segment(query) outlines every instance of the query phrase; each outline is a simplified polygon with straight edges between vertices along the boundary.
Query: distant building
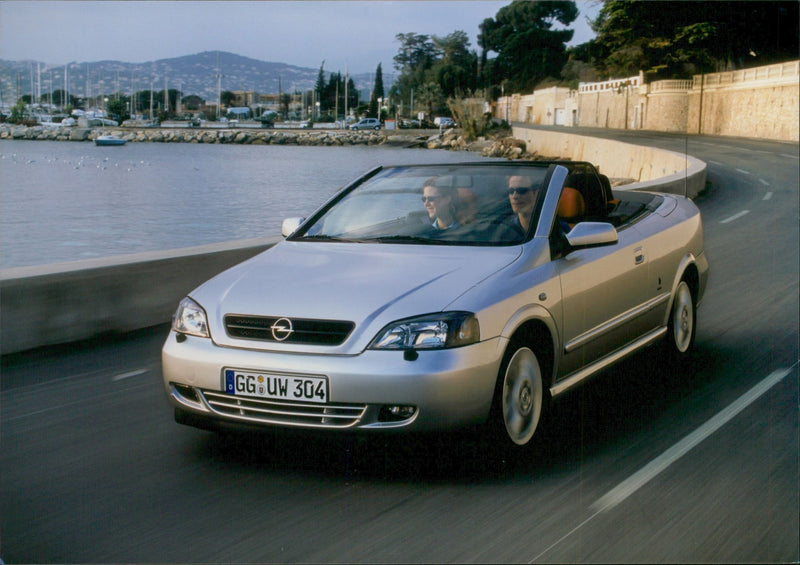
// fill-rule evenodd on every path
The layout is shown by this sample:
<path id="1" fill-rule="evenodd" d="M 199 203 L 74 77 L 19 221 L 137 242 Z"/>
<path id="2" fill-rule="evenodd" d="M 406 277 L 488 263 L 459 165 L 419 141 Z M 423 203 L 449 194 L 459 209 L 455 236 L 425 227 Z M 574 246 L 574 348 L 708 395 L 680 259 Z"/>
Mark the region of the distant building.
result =
<path id="1" fill-rule="evenodd" d="M 237 107 L 249 107 L 253 106 L 257 103 L 257 99 L 259 95 L 253 91 L 232 91 L 233 97 L 232 103 Z"/>

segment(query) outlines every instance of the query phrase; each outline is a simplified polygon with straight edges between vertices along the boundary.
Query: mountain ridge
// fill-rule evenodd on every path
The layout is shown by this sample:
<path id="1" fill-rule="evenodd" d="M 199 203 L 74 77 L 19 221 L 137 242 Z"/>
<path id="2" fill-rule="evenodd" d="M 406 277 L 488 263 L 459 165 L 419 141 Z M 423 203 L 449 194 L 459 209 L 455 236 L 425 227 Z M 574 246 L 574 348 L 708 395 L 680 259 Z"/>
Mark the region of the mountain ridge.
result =
<path id="1" fill-rule="evenodd" d="M 130 63 L 114 60 L 75 62 L 58 65 L 31 60 L 15 61 L 0 59 L 0 99 L 4 104 L 13 103 L 21 96 L 38 92 L 43 94 L 64 88 L 65 68 L 69 84 L 69 92 L 77 96 L 94 96 L 119 92 L 129 93 L 144 90 L 163 90 L 166 80 L 167 88 L 180 90 L 184 96 L 194 94 L 208 101 L 216 100 L 219 74 L 221 90 L 240 91 L 254 91 L 264 94 L 276 94 L 280 91 L 285 92 L 304 91 L 314 88 L 320 70 L 273 61 L 265 61 L 225 51 L 204 51 L 198 53 L 138 63 Z M 372 82 L 372 73 L 350 75 L 363 97 L 369 95 Z M 324 69 L 327 79 L 332 72 L 344 72 Z M 384 86 L 388 82 L 384 76 Z"/>

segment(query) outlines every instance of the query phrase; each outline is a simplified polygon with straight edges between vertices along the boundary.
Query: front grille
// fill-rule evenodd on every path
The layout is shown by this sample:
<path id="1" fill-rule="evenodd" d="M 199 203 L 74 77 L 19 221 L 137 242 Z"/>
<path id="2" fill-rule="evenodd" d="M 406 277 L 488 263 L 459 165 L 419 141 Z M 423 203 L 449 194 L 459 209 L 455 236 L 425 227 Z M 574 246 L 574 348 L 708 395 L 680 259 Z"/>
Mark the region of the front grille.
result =
<path id="1" fill-rule="evenodd" d="M 355 326 L 354 322 L 307 319 L 291 319 L 292 332 L 284 339 L 276 339 L 276 333 L 273 328 L 277 322 L 282 321 L 282 327 L 286 327 L 286 318 L 237 315 L 226 315 L 224 319 L 225 327 L 229 336 L 236 338 L 297 344 L 335 346 L 342 344 L 347 338 Z M 279 338 L 284 336 L 286 332 L 277 332 Z"/>
<path id="2" fill-rule="evenodd" d="M 230 395 L 216 391 L 202 390 L 201 392 L 208 406 L 217 414 L 233 419 L 260 423 L 302 427 L 325 428 L 347 428 L 358 424 L 366 411 L 367 405 L 345 404 L 322 404 L 294 403 Z"/>

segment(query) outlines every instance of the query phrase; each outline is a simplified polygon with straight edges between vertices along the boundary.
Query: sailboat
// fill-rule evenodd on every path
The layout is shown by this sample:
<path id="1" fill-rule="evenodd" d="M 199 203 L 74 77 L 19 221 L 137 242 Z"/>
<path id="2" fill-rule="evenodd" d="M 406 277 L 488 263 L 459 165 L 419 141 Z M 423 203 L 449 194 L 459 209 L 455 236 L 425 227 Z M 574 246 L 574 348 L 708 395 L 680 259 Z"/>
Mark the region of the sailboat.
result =
<path id="1" fill-rule="evenodd" d="M 125 145 L 127 140 L 112 134 L 104 134 L 97 137 L 94 141 L 96 146 L 118 146 Z"/>

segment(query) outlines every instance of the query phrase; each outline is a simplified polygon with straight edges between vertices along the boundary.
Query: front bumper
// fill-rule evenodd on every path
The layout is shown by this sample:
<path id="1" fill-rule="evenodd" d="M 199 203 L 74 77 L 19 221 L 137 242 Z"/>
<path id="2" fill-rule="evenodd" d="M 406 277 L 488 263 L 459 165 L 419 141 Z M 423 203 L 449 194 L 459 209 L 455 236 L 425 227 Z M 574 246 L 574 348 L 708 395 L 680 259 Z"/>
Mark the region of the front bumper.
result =
<path id="1" fill-rule="evenodd" d="M 254 426 L 323 429 L 387 430 L 400 428 L 411 431 L 435 431 L 469 425 L 485 420 L 489 411 L 506 340 L 498 338 L 464 347 L 444 350 L 419 351 L 416 360 L 407 360 L 402 351 L 365 351 L 357 355 L 328 355 L 267 352 L 218 346 L 211 339 L 188 336 L 180 342 L 175 332 L 170 332 L 162 351 L 163 378 L 169 400 L 183 414 L 195 417 L 182 419 L 189 423 L 203 419 Z M 225 394 L 223 371 L 225 367 L 298 376 L 324 376 L 328 379 L 329 393 L 327 404 L 280 402 Z M 415 408 L 412 415 L 387 418 L 387 409 L 398 406 Z"/>

